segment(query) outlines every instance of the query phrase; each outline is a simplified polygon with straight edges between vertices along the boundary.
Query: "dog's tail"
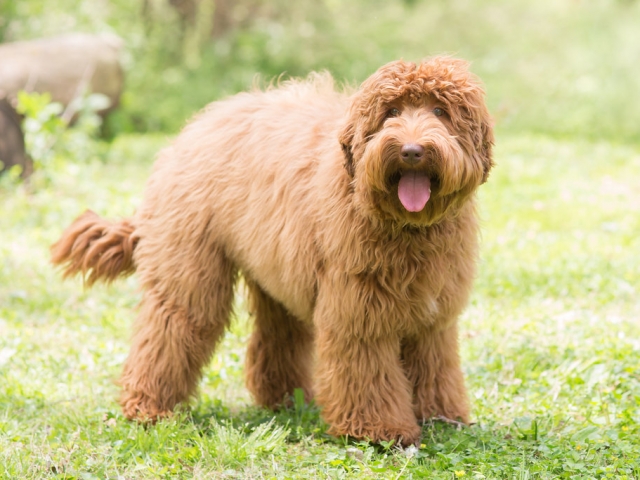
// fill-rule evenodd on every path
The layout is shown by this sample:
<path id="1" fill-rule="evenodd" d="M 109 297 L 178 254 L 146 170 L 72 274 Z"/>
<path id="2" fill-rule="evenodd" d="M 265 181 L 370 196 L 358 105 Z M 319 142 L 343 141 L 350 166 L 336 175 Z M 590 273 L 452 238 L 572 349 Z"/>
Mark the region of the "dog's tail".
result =
<path id="1" fill-rule="evenodd" d="M 63 232 L 62 236 L 51 248 L 51 260 L 54 265 L 62 265 L 64 269 L 63 274 L 64 278 L 81 273 L 88 287 L 99 280 L 110 282 L 121 276 L 127 276 L 134 272 L 133 253 L 139 239 L 134 233 L 134 228 L 128 220 L 113 223 L 103 219 L 88 209 L 80 216 Z"/>

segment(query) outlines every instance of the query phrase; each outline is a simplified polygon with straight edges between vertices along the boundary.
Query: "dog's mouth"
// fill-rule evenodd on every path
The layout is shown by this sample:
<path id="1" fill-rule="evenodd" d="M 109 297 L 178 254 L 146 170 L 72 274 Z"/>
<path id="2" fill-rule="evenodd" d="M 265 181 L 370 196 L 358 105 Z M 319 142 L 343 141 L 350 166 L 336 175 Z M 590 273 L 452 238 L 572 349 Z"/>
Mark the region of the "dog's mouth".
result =
<path id="1" fill-rule="evenodd" d="M 437 175 L 431 175 L 426 172 L 418 170 L 398 170 L 389 177 L 390 191 L 397 191 L 399 201 L 408 212 L 419 212 L 423 210 L 431 197 L 432 191 L 437 189 L 439 182 Z"/>

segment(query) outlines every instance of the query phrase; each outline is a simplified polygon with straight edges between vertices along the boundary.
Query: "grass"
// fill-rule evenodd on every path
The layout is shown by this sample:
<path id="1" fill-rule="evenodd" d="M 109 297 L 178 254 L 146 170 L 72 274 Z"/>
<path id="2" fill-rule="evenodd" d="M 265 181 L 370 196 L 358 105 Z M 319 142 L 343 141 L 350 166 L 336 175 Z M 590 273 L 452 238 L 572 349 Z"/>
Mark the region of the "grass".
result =
<path id="1" fill-rule="evenodd" d="M 48 246 L 71 219 L 87 207 L 110 217 L 126 216 L 136 208 L 155 151 L 168 140 L 150 136 L 120 136 L 101 160 L 68 160 L 46 173 L 37 173 L 30 186 L 15 184 L 6 176 L 0 182 L 0 357 L 0 478 L 445 478 L 640 478 L 640 304 L 637 300 L 640 281 L 640 150 L 632 145 L 499 133 L 494 173 L 480 192 L 483 238 L 479 275 L 471 303 L 461 319 L 462 354 L 476 424 L 461 430 L 438 423 L 424 427 L 421 448 L 401 451 L 390 445 L 375 446 L 328 437 L 316 407 L 297 401 L 294 408 L 276 414 L 253 407 L 242 380 L 244 350 L 250 325 L 240 297 L 235 323 L 204 374 L 199 399 L 170 419 L 148 428 L 126 421 L 119 412 L 115 382 L 128 350 L 128 337 L 138 298 L 135 277 L 85 292 L 79 280 L 63 282 L 47 262 Z"/>

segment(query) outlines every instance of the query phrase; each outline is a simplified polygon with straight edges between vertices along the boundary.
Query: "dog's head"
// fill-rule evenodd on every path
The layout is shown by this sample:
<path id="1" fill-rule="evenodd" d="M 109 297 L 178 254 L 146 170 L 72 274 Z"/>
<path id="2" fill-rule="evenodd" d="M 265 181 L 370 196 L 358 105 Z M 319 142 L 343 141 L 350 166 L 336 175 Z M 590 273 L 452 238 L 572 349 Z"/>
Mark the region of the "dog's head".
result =
<path id="1" fill-rule="evenodd" d="M 467 62 L 449 57 L 434 57 L 418 65 L 400 60 L 385 65 L 365 81 L 352 98 L 347 119 L 339 138 L 345 155 L 345 168 L 353 180 L 355 192 L 375 214 L 406 224 L 419 226 L 434 224 L 456 211 L 487 178 L 493 164 L 492 157 L 493 134 L 491 120 L 484 101 L 484 92 L 477 78 L 469 72 Z"/>

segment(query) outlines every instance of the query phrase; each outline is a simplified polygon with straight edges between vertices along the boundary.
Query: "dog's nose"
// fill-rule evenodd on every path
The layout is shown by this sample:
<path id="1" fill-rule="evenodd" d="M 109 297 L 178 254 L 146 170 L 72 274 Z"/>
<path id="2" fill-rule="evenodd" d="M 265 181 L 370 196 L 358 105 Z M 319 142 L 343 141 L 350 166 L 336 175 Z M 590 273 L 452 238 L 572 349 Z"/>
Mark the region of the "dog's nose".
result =
<path id="1" fill-rule="evenodd" d="M 417 163 L 423 158 L 424 152 L 424 148 L 418 144 L 412 143 L 408 143 L 403 146 L 401 150 L 401 156 L 404 161 L 412 165 Z"/>

